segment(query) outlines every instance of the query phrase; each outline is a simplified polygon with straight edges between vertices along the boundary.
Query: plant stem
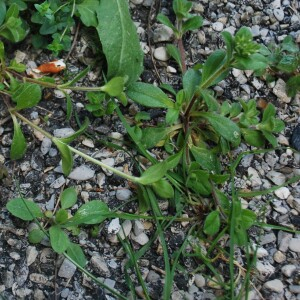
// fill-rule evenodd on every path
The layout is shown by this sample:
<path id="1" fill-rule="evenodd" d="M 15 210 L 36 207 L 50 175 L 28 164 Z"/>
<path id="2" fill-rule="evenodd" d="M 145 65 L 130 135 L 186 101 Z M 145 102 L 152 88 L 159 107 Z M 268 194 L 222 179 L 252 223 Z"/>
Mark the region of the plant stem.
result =
<path id="1" fill-rule="evenodd" d="M 71 152 L 75 153 L 89 161 L 107 170 L 112 172 L 117 175 L 122 177 L 130 181 L 138 183 L 140 178 L 126 174 L 113 167 L 107 165 L 96 159 L 95 159 L 88 155 L 66 144 L 68 148 L 69 148 Z M 12 115 L 13 114 L 33 128 L 40 132 L 47 137 L 52 141 L 55 141 L 56 138 L 35 124 L 30 121 L 22 115 L 15 111 L 11 110 Z"/>
<path id="2" fill-rule="evenodd" d="M 177 40 L 178 46 L 179 51 L 181 59 L 181 63 L 182 73 L 184 74 L 187 70 L 186 61 L 185 63 L 186 59 L 185 49 L 184 49 L 182 37 Z"/>

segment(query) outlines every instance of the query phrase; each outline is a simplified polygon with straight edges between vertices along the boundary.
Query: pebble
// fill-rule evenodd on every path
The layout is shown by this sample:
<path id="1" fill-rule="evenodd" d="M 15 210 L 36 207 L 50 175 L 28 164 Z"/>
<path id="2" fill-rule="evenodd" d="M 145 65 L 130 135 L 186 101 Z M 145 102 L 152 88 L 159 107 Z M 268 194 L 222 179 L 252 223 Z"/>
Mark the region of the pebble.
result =
<path id="1" fill-rule="evenodd" d="M 297 294 L 300 294 L 300 285 L 290 285 L 289 288 L 290 292 Z M 297 299 L 299 299 L 298 296 Z"/>
<path id="2" fill-rule="evenodd" d="M 51 183 L 50 187 L 56 189 L 60 188 L 61 186 L 65 184 L 66 181 L 64 177 L 65 176 L 61 176 L 59 177 Z"/>
<path id="3" fill-rule="evenodd" d="M 153 54 L 155 58 L 156 59 L 162 61 L 167 61 L 170 57 L 168 53 L 167 52 L 166 47 L 159 47 L 155 49 Z"/>
<path id="4" fill-rule="evenodd" d="M 160 280 L 160 275 L 152 270 L 150 270 L 147 276 L 146 281 L 149 282 L 158 282 L 156 281 Z"/>
<path id="5" fill-rule="evenodd" d="M 123 239 L 128 236 L 132 229 L 132 222 L 129 220 L 125 220 L 122 224 L 122 228 L 120 229 L 119 234 L 120 238 Z"/>
<path id="6" fill-rule="evenodd" d="M 131 239 L 138 243 L 138 244 L 143 245 L 147 244 L 149 240 L 149 237 L 143 232 L 141 233 L 140 234 L 136 236 L 133 234 L 131 235 Z"/>
<path id="7" fill-rule="evenodd" d="M 288 249 L 289 242 L 292 238 L 292 234 L 283 231 L 279 231 L 278 236 L 278 249 L 283 252 L 286 252 Z"/>
<path id="8" fill-rule="evenodd" d="M 260 244 L 263 245 L 275 242 L 276 240 L 276 235 L 272 232 L 270 233 L 269 233 L 265 235 L 264 234 L 261 238 L 261 240 Z"/>
<path id="9" fill-rule="evenodd" d="M 119 218 L 116 218 L 112 220 L 111 221 L 108 226 L 108 229 L 107 230 L 109 234 L 117 234 L 119 231 L 121 227 L 119 220 Z"/>
<path id="10" fill-rule="evenodd" d="M 144 226 L 142 222 L 138 220 L 137 219 L 134 223 L 134 234 L 137 236 L 143 232 L 144 230 Z"/>
<path id="11" fill-rule="evenodd" d="M 177 71 L 174 67 L 170 66 L 167 66 L 166 71 L 169 73 L 176 74 L 177 72 Z"/>
<path id="12" fill-rule="evenodd" d="M 68 176 L 68 178 L 75 180 L 81 181 L 90 179 L 94 177 L 95 173 L 96 172 L 89 167 L 85 165 L 81 165 L 81 166 L 75 168 Z"/>
<path id="13" fill-rule="evenodd" d="M 214 30 L 218 32 L 221 32 L 224 28 L 224 24 L 221 22 L 218 21 L 212 24 L 213 31 Z"/>
<path id="14" fill-rule="evenodd" d="M 296 252 L 300 252 L 300 239 L 298 238 L 291 238 L 289 242 L 288 246 L 290 250 Z"/>
<path id="15" fill-rule="evenodd" d="M 170 42 L 174 38 L 174 34 L 173 30 L 169 27 L 165 25 L 161 24 L 160 23 L 154 31 L 153 34 L 153 39 L 154 43 L 163 42 Z"/>
<path id="16" fill-rule="evenodd" d="M 275 280 L 268 281 L 264 284 L 264 288 L 268 289 L 277 293 L 279 293 L 283 292 L 284 286 L 282 282 L 278 279 L 273 279 Z"/>
<path id="17" fill-rule="evenodd" d="M 286 265 L 281 268 L 282 273 L 287 277 L 291 277 L 294 272 L 296 271 L 297 267 L 295 265 L 289 264 L 290 265 Z"/>
<path id="18" fill-rule="evenodd" d="M 41 148 L 40 148 L 43 155 L 46 155 L 49 151 L 51 147 L 52 143 L 51 139 L 50 139 L 46 137 L 44 137 L 41 144 Z"/>
<path id="19" fill-rule="evenodd" d="M 257 258 L 261 258 L 265 257 L 269 255 L 268 251 L 262 247 L 259 247 L 256 252 L 256 254 Z"/>
<path id="20" fill-rule="evenodd" d="M 271 180 L 274 184 L 279 185 L 281 185 L 285 183 L 286 179 L 285 175 L 276 171 L 272 170 L 273 171 L 268 172 L 266 175 L 267 178 Z"/>
<path id="21" fill-rule="evenodd" d="M 275 272 L 275 267 L 274 267 L 269 263 L 271 262 L 266 262 L 264 263 L 260 261 L 257 261 L 256 265 L 256 269 L 258 270 L 260 276 L 259 276 L 261 280 L 263 280 L 268 277 Z"/>
<path id="22" fill-rule="evenodd" d="M 61 265 L 59 270 L 58 272 L 58 276 L 61 277 L 69 279 L 72 278 L 75 273 L 76 269 L 76 266 L 70 261 L 66 258 L 63 261 L 62 265 Z"/>
<path id="23" fill-rule="evenodd" d="M 115 287 L 116 281 L 109 278 L 107 278 L 104 280 L 104 284 L 109 287 L 113 289 Z"/>
<path id="24" fill-rule="evenodd" d="M 9 255 L 11 258 L 17 261 L 17 260 L 21 260 L 19 259 L 21 258 L 19 253 L 15 252 L 10 252 Z"/>
<path id="25" fill-rule="evenodd" d="M 37 250 L 35 246 L 28 246 L 26 250 L 26 260 L 27 266 L 29 266 L 35 261 L 37 257 L 39 252 Z"/>
<path id="26" fill-rule="evenodd" d="M 290 140 L 291 144 L 292 147 L 299 151 L 300 151 L 300 124 L 298 124 L 294 129 Z"/>
<path id="27" fill-rule="evenodd" d="M 100 161 L 104 164 L 110 167 L 114 167 L 115 163 L 115 159 L 110 157 L 106 158 Z M 114 173 L 113 172 L 107 169 L 103 166 L 102 169 L 104 173 L 108 176 L 110 176 Z"/>
<path id="28" fill-rule="evenodd" d="M 253 187 L 257 187 L 262 185 L 262 181 L 258 173 L 254 168 L 250 167 L 249 167 L 247 171 L 248 173 L 249 179 L 251 183 L 252 188 Z"/>
<path id="29" fill-rule="evenodd" d="M 206 39 L 205 32 L 201 30 L 199 32 L 198 30 L 197 36 L 198 40 L 201 45 L 204 45 L 206 43 Z"/>
<path id="30" fill-rule="evenodd" d="M 111 274 L 105 261 L 105 259 L 97 255 L 93 255 L 90 261 L 91 266 L 97 271 L 99 275 L 107 277 L 110 277 L 111 275 Z"/>
<path id="31" fill-rule="evenodd" d="M 195 281 L 194 281 L 196 286 L 199 288 L 201 288 L 205 286 L 206 282 L 206 281 L 203 275 L 201 274 L 195 274 Z"/>
<path id="32" fill-rule="evenodd" d="M 281 263 L 285 261 L 286 259 L 286 255 L 280 251 L 276 251 L 273 256 L 274 260 L 278 263 Z"/>
<path id="33" fill-rule="evenodd" d="M 129 199 L 131 197 L 132 193 L 130 190 L 123 188 L 116 190 L 116 198 L 121 201 L 125 201 Z"/>
<path id="34" fill-rule="evenodd" d="M 17 63 L 22 63 L 25 59 L 27 56 L 27 54 L 19 50 L 16 50 L 14 54 L 15 56 L 14 58 Z"/>
<path id="35" fill-rule="evenodd" d="M 284 13 L 283 9 L 279 8 L 276 9 L 275 10 L 274 8 L 273 13 L 275 17 L 279 22 L 283 20 L 284 18 Z"/>
<path id="36" fill-rule="evenodd" d="M 58 138 L 63 138 L 73 135 L 75 131 L 71 128 L 61 128 L 59 129 L 55 129 L 53 133 L 54 136 Z"/>
<path id="37" fill-rule="evenodd" d="M 48 284 L 49 279 L 45 275 L 37 273 L 31 273 L 29 276 L 30 281 L 34 282 L 35 283 L 44 285 Z"/>
<path id="38" fill-rule="evenodd" d="M 144 0 L 131 0 L 129 1 L 135 5 L 138 5 L 143 3 Z"/>
<path id="39" fill-rule="evenodd" d="M 94 148 L 95 146 L 93 140 L 87 138 L 83 140 L 82 143 L 84 145 L 90 148 Z"/>
<path id="40" fill-rule="evenodd" d="M 283 200 L 288 198 L 291 193 L 287 187 L 282 187 L 278 189 L 274 192 L 277 197 Z"/>
<path id="41" fill-rule="evenodd" d="M 276 82 L 276 83 L 272 91 L 279 99 L 281 101 L 285 103 L 290 103 L 291 101 L 291 97 L 288 97 L 285 91 L 286 91 L 286 84 L 283 80 L 279 78 Z"/>

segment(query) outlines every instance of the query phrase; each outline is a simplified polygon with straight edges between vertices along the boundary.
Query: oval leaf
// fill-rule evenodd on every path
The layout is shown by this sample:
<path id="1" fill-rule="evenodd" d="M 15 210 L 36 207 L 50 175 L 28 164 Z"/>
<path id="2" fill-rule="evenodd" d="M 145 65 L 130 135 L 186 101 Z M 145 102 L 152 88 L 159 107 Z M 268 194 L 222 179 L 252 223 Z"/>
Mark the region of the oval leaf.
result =
<path id="1" fill-rule="evenodd" d="M 76 203 L 77 199 L 77 194 L 75 188 L 71 187 L 66 189 L 62 192 L 62 193 L 60 197 L 61 203 L 61 208 L 66 209 L 71 207 Z"/>
<path id="2" fill-rule="evenodd" d="M 83 252 L 83 251 L 79 245 L 74 243 L 70 243 L 68 248 L 67 249 L 66 253 L 79 265 L 83 268 L 84 268 L 87 262 L 86 258 Z"/>
<path id="3" fill-rule="evenodd" d="M 7 203 L 6 207 L 11 214 L 23 220 L 28 221 L 34 220 L 35 218 L 42 217 L 43 215 L 41 211 L 39 206 L 35 203 L 26 199 L 18 198 L 16 198 L 11 200 Z"/>
<path id="4" fill-rule="evenodd" d="M 69 246 L 70 242 L 68 237 L 66 233 L 58 226 L 51 226 L 49 230 L 50 240 L 51 245 L 54 251 L 60 254 L 64 252 Z"/>
<path id="5" fill-rule="evenodd" d="M 153 184 L 152 186 L 154 191 L 159 197 L 164 198 L 173 198 L 174 196 L 174 190 L 171 184 L 165 179 L 160 179 L 160 180 L 154 183 Z"/>
<path id="6" fill-rule="evenodd" d="M 34 229 L 30 231 L 28 235 L 28 239 L 30 243 L 36 244 L 41 242 L 45 236 L 45 233 L 40 229 Z"/>
<path id="7" fill-rule="evenodd" d="M 219 212 L 217 211 L 213 211 L 206 217 L 204 225 L 204 229 L 205 234 L 210 235 L 210 236 L 215 234 L 219 231 L 220 227 L 220 219 Z"/>
<path id="8" fill-rule="evenodd" d="M 12 96 L 12 100 L 17 103 L 16 108 L 16 109 L 21 110 L 19 109 L 29 108 L 34 106 L 38 104 L 41 99 L 42 94 L 41 89 L 41 87 L 37 84 L 27 83 L 23 83 L 18 86 L 18 88 L 13 92 Z"/>

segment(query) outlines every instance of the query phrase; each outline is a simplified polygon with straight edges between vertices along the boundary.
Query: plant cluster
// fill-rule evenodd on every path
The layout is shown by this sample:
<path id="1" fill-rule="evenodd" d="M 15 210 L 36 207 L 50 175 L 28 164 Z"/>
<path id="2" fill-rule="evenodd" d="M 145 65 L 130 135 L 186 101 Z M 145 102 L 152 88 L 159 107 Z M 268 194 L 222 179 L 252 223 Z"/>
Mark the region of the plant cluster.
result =
<path id="1" fill-rule="evenodd" d="M 299 50 L 290 38 L 286 38 L 278 50 L 257 44 L 248 28 L 243 27 L 233 36 L 227 32 L 222 33 L 226 48 L 215 50 L 202 64 L 187 70 L 182 39 L 187 31 L 199 28 L 202 24 L 202 17 L 189 14 L 192 3 L 185 0 L 173 0 L 173 7 L 176 17 L 175 25 L 164 15 L 158 14 L 158 20 L 174 31 L 177 45 L 168 45 L 168 50 L 182 70 L 182 88 L 176 92 L 172 86 L 164 84 L 160 87 L 137 81 L 143 69 L 143 57 L 135 27 L 131 19 L 126 0 L 91 0 L 62 2 L 57 0 L 34 5 L 36 10 L 29 22 L 40 24 L 39 35 L 30 35 L 37 47 L 44 47 L 43 36 L 51 35 L 53 41 L 46 47 L 56 54 L 70 46 L 70 30 L 77 15 L 85 26 L 92 26 L 97 32 L 107 63 L 107 81 L 100 87 L 77 86 L 77 82 L 87 74 L 89 68 L 85 69 L 68 82 L 59 84 L 50 77 L 39 79 L 28 78 L 24 73 L 26 66 L 6 58 L 4 42 L 0 42 L 0 93 L 7 106 L 13 121 L 14 131 L 10 155 L 12 160 L 22 158 L 26 150 L 26 139 L 21 129 L 20 120 L 52 140 L 60 152 L 63 172 L 67 176 L 72 170 L 74 153 L 85 159 L 137 184 L 140 213 L 151 210 L 163 250 L 166 275 L 163 299 L 170 299 L 172 280 L 177 264 L 170 265 L 167 244 L 164 237 L 164 231 L 168 226 L 158 206 L 158 198 L 168 198 L 175 213 L 170 222 L 179 218 L 185 205 L 205 206 L 206 199 L 211 199 L 209 210 L 202 227 L 193 228 L 190 233 L 204 239 L 210 238 L 213 250 L 225 232 L 230 235 L 230 251 L 226 254 L 230 264 L 230 277 L 228 285 L 231 296 L 235 296 L 234 245 L 247 246 L 248 240 L 247 230 L 253 225 L 258 223 L 257 216 L 250 209 L 243 209 L 234 185 L 235 170 L 242 156 L 233 161 L 230 152 L 243 142 L 254 147 L 263 148 L 269 145 L 277 147 L 275 134 L 284 130 L 284 123 L 276 117 L 275 105 L 270 104 L 262 111 L 258 110 L 255 99 L 245 100 L 220 101 L 213 92 L 212 87 L 228 76 L 231 69 L 253 70 L 260 76 L 264 75 L 264 71 L 295 73 L 298 69 L 288 62 L 296 59 L 299 66 Z M 133 142 L 134 148 L 152 164 L 147 170 L 139 166 L 140 177 L 128 175 L 93 158 L 71 146 L 71 142 L 84 133 L 89 125 L 88 119 L 71 137 L 56 138 L 23 116 L 20 111 L 36 106 L 42 99 L 43 88 L 88 92 L 86 109 L 97 117 L 114 113 L 118 115 Z M 78 245 L 71 242 L 66 232 L 76 232 L 79 225 L 99 224 L 107 218 L 117 217 L 131 219 L 141 218 L 141 216 L 111 212 L 105 203 L 99 200 L 94 200 L 81 206 L 73 216 L 68 210 L 77 202 L 76 191 L 72 187 L 63 191 L 60 197 L 60 209 L 55 212 L 42 212 L 38 205 L 27 199 L 17 198 L 8 202 L 7 209 L 14 215 L 24 220 L 37 220 L 40 227 L 29 234 L 29 241 L 36 243 L 48 236 L 55 252 L 63 253 L 82 269 L 86 263 L 86 258 Z M 26 1 L 7 1 L 0 5 L 0 35 L 12 42 L 20 42 L 30 30 L 27 23 L 18 17 L 21 10 L 27 11 Z M 126 106 L 128 98 L 144 107 L 163 109 L 165 113 L 165 123 L 155 127 L 147 126 L 150 115 L 143 111 L 135 117 L 134 125 L 129 124 L 120 110 L 119 105 Z M 148 153 L 152 147 L 163 147 L 169 158 L 159 162 Z M 133 255 L 128 243 L 123 241 L 123 246 L 130 252 L 131 265 L 139 273 L 136 261 L 143 254 Z M 296 74 L 287 85 L 293 95 L 297 87 L 293 86 L 300 78 Z M 71 119 L 72 103 L 70 96 L 66 93 L 68 111 L 66 116 Z M 188 239 L 172 259 L 178 263 L 179 256 L 184 253 Z M 222 154 L 232 160 L 229 167 L 223 166 L 220 161 Z M 206 266 L 216 275 L 216 271 L 210 262 L 211 258 L 203 258 Z M 222 185 L 231 183 L 231 194 L 222 191 Z M 11 26 L 17 18 L 19 28 Z M 142 283 L 146 296 L 149 293 Z M 193 245 L 194 251 L 198 253 L 197 246 Z M 38 220 L 47 220 L 45 225 Z M 144 249 L 149 249 L 150 243 Z"/>

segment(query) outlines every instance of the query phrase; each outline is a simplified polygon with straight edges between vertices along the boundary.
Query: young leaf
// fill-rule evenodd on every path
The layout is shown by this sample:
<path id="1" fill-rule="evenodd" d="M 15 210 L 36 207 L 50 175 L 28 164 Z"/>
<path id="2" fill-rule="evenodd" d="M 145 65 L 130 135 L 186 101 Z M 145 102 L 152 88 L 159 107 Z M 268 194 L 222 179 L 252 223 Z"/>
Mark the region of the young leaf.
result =
<path id="1" fill-rule="evenodd" d="M 28 239 L 30 243 L 36 244 L 41 242 L 45 236 L 45 233 L 40 229 L 34 229 L 30 231 L 28 235 Z"/>
<path id="2" fill-rule="evenodd" d="M 169 18 L 161 13 L 160 12 L 157 16 L 157 20 L 161 23 L 169 27 L 173 30 L 174 33 L 178 32 L 176 28 L 172 23 Z"/>
<path id="3" fill-rule="evenodd" d="M 5 50 L 4 45 L 2 41 L 0 41 L 0 62 L 3 66 L 4 64 L 5 54 Z"/>
<path id="4" fill-rule="evenodd" d="M 191 189 L 195 192 L 201 194 L 199 195 L 207 196 L 211 194 L 212 187 L 208 177 L 210 177 L 208 172 L 203 170 L 194 170 L 192 171 L 190 167 L 189 174 L 189 175 L 186 182 L 186 186 Z"/>
<path id="5" fill-rule="evenodd" d="M 85 204 L 84 204 L 78 209 L 73 218 L 69 219 L 68 224 L 65 224 L 69 226 L 72 224 L 73 225 L 86 224 L 97 224 L 103 222 L 107 217 L 108 212 L 109 214 L 109 209 L 106 203 L 102 201 L 98 200 L 93 200 L 89 202 Z"/>
<path id="6" fill-rule="evenodd" d="M 135 26 L 131 19 L 128 7 L 128 2 L 125 0 L 101 0 L 97 7 L 97 17 L 99 22 L 96 28 L 98 32 L 101 41 L 104 54 L 105 54 L 108 66 L 108 73 L 107 75 L 108 79 L 119 76 L 122 77 L 128 76 L 127 86 L 128 86 L 138 79 L 143 69 L 143 53 L 141 49 Z"/>
<path id="7" fill-rule="evenodd" d="M 19 198 L 15 198 L 11 200 L 6 204 L 7 211 L 8 210 L 14 216 L 26 221 L 30 221 L 36 219 L 34 218 L 42 217 L 43 215 L 39 206 L 35 203 L 26 199 Z"/>
<path id="8" fill-rule="evenodd" d="M 72 153 L 66 144 L 60 141 L 60 139 L 54 138 L 52 140 L 57 147 L 60 153 L 62 160 L 62 169 L 65 176 L 69 175 L 70 171 L 71 172 L 73 165 L 73 158 Z"/>
<path id="9" fill-rule="evenodd" d="M 226 56 L 226 52 L 223 50 L 216 50 L 209 56 L 204 65 L 202 70 L 202 74 L 201 87 L 203 88 L 207 88 L 219 82 L 225 78 L 228 73 L 228 68 L 225 66 L 226 60 L 225 61 Z"/>
<path id="10" fill-rule="evenodd" d="M 236 61 L 233 65 L 235 68 L 243 70 L 257 70 L 264 69 L 268 66 L 269 62 L 269 60 L 264 56 L 259 53 L 255 53 L 251 55 L 246 57 L 238 56 L 235 57 L 235 61 Z"/>
<path id="11" fill-rule="evenodd" d="M 168 135 L 172 130 L 170 127 L 147 127 L 149 128 L 142 129 L 142 133 L 141 142 L 143 146 L 147 149 L 151 148 L 158 144 L 161 140 L 165 140 L 166 139 Z"/>
<path id="12" fill-rule="evenodd" d="M 66 209 L 67 209 L 71 207 L 76 203 L 77 199 L 77 194 L 75 188 L 71 187 L 66 189 L 65 189 L 60 196 L 61 206 L 61 208 Z"/>
<path id="13" fill-rule="evenodd" d="M 241 129 L 243 137 L 247 143 L 251 145 L 251 146 L 260 147 L 258 148 L 264 147 L 265 143 L 265 139 L 263 135 L 260 131 L 255 130 L 246 128 L 243 128 Z"/>
<path id="14" fill-rule="evenodd" d="M 164 198 L 173 198 L 174 196 L 174 190 L 172 186 L 166 179 L 162 178 L 154 183 L 152 185 L 154 191 L 159 197 Z"/>
<path id="15" fill-rule="evenodd" d="M 214 96 L 213 96 L 211 91 L 207 89 L 201 89 L 200 91 L 201 95 L 207 106 L 209 112 L 219 112 L 220 108 L 220 105 Z"/>
<path id="16" fill-rule="evenodd" d="M 181 19 L 186 18 L 189 16 L 188 13 L 189 11 L 192 7 L 192 2 L 185 0 L 173 0 L 173 10 L 175 13 L 177 17 L 177 18 Z"/>
<path id="17" fill-rule="evenodd" d="M 155 86 L 151 84 L 136 82 L 128 87 L 127 93 L 128 97 L 132 99 L 134 101 L 142 105 L 147 107 L 166 108 L 173 108 L 174 104 L 162 90 Z"/>
<path id="18" fill-rule="evenodd" d="M 24 156 L 27 147 L 26 140 L 23 134 L 20 126 L 15 115 L 11 115 L 13 120 L 14 130 L 13 138 L 10 151 L 10 157 L 12 160 L 16 160 L 21 158 Z"/>
<path id="19" fill-rule="evenodd" d="M 194 16 L 192 17 L 187 19 L 187 21 L 183 22 L 182 29 L 183 33 L 185 33 L 190 30 L 194 30 L 200 28 L 202 26 L 203 22 L 203 18 L 199 16 Z"/>
<path id="20" fill-rule="evenodd" d="M 68 219 L 68 212 L 64 209 L 60 209 L 56 212 L 55 217 L 55 219 L 56 223 L 61 224 L 65 223 Z"/>
<path id="21" fill-rule="evenodd" d="M 72 114 L 73 109 L 72 104 L 71 98 L 69 94 L 65 93 L 66 97 L 66 117 L 67 121 L 70 121 Z"/>
<path id="22" fill-rule="evenodd" d="M 85 256 L 84 253 L 79 245 L 71 242 L 69 245 L 69 246 L 66 251 L 67 255 L 68 255 L 83 268 L 86 266 L 87 261 Z"/>
<path id="23" fill-rule="evenodd" d="M 96 15 L 97 8 L 99 4 L 99 0 L 85 0 L 78 4 L 77 3 L 76 7 L 80 15 L 80 18 L 83 24 L 88 27 L 91 26 L 96 27 L 98 23 Z"/>
<path id="24" fill-rule="evenodd" d="M 190 69 L 184 74 L 182 81 L 183 79 L 183 87 L 185 95 L 185 99 L 188 101 L 190 101 L 194 95 L 195 92 L 201 81 L 201 76 L 198 70 Z"/>
<path id="25" fill-rule="evenodd" d="M 50 240 L 51 245 L 54 251 L 60 254 L 64 252 L 68 248 L 70 243 L 69 239 L 67 235 L 62 229 L 60 226 L 51 226 L 49 230 Z"/>
<path id="26" fill-rule="evenodd" d="M 167 44 L 166 46 L 167 52 L 177 63 L 179 66 L 182 72 L 182 66 L 181 57 L 180 53 L 178 49 L 175 45 L 171 44 Z"/>
<path id="27" fill-rule="evenodd" d="M 16 108 L 16 109 L 21 110 L 19 109 L 29 108 L 34 106 L 38 104 L 41 99 L 42 94 L 40 86 L 38 84 L 28 83 L 24 82 L 26 83 L 21 83 L 12 94 L 12 100 L 17 103 Z"/>
<path id="28" fill-rule="evenodd" d="M 125 77 L 114 77 L 107 83 L 102 87 L 101 86 L 101 91 L 106 92 L 109 96 L 114 97 L 118 96 L 123 92 L 124 86 L 126 82 L 127 78 Z"/>
<path id="29" fill-rule="evenodd" d="M 11 59 L 9 66 L 8 65 L 7 69 L 15 71 L 19 73 L 24 72 L 26 70 L 26 66 L 23 64 L 19 63 L 18 64 L 14 58 L 12 61 Z"/>
<path id="30" fill-rule="evenodd" d="M 228 64 L 232 58 L 233 54 L 234 45 L 234 41 L 232 36 L 229 32 L 225 31 L 224 30 L 221 34 L 225 42 L 226 46 L 226 60 Z"/>
<path id="31" fill-rule="evenodd" d="M 220 227 L 220 218 L 219 211 L 215 210 L 216 211 L 213 211 L 206 217 L 204 225 L 204 229 L 203 229 L 205 233 L 206 234 L 210 236 L 214 235 L 215 234 L 219 231 Z"/>
<path id="32" fill-rule="evenodd" d="M 297 75 L 292 77 L 287 81 L 286 85 L 287 93 L 289 97 L 295 97 L 295 96 L 300 89 L 300 75 Z"/>
<path id="33" fill-rule="evenodd" d="M 261 130 L 261 132 L 262 132 L 264 136 L 274 148 L 277 147 L 278 143 L 276 137 L 270 132 L 265 130 Z"/>
<path id="34" fill-rule="evenodd" d="M 220 115 L 214 114 L 216 113 L 211 113 L 207 112 L 207 113 L 204 112 L 200 115 L 204 117 L 204 118 L 208 120 L 208 121 L 217 133 L 219 134 L 227 140 L 235 145 L 239 143 L 240 141 L 241 136 L 240 129 L 237 124 L 232 121 L 229 119 Z"/>

